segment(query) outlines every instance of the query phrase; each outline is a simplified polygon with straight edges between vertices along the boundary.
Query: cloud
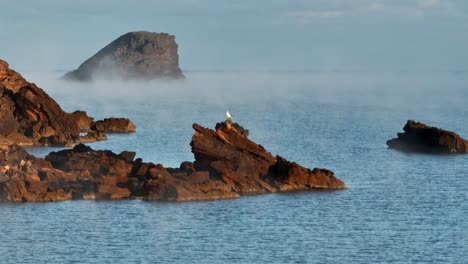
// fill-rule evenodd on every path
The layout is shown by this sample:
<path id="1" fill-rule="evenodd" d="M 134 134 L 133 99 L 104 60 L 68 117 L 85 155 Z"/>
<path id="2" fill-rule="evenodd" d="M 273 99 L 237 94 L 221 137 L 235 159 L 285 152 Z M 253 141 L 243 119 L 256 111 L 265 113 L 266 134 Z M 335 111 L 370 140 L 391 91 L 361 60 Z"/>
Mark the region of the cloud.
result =
<path id="1" fill-rule="evenodd" d="M 435 11 L 442 12 L 449 12 L 450 5 L 448 1 L 436 0 L 418 0 L 403 2 L 401 1 L 387 2 L 380 0 L 373 0 L 367 7 L 367 11 L 376 14 L 386 15 L 398 17 L 405 17 L 410 18 L 423 19 L 427 13 Z"/>
<path id="2" fill-rule="evenodd" d="M 441 0 L 418 0 L 417 3 L 419 8 L 430 8 L 439 7 L 441 4 Z"/>
<path id="3" fill-rule="evenodd" d="M 344 13 L 344 11 L 338 10 L 330 10 L 318 11 L 312 10 L 309 10 L 305 11 L 301 11 L 293 12 L 289 13 L 289 17 L 290 16 L 302 19 L 319 18 L 334 18 L 342 16 Z"/>
<path id="4" fill-rule="evenodd" d="M 368 10 L 372 11 L 373 12 L 381 12 L 385 10 L 385 7 L 383 3 L 373 2 L 368 6 Z"/>
<path id="5" fill-rule="evenodd" d="M 452 1 L 446 0 L 353 0 L 352 2 L 349 0 L 318 0 L 314 1 L 304 0 L 302 9 L 294 10 L 283 13 L 283 18 L 287 20 L 293 20 L 300 23 L 312 23 L 320 19 L 332 19 L 342 17 L 348 18 L 363 17 L 374 17 L 378 16 L 387 17 L 392 17 L 398 19 L 424 19 L 429 15 L 454 15 L 460 12 L 454 5 Z"/>

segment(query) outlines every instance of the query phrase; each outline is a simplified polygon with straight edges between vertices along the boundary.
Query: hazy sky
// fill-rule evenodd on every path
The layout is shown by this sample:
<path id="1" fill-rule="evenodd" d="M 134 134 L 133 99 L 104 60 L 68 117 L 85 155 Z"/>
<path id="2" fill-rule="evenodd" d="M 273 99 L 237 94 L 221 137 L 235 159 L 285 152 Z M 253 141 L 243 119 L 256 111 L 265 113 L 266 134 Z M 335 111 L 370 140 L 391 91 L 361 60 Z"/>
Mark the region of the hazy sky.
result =
<path id="1" fill-rule="evenodd" d="M 19 70 L 73 69 L 114 39 L 128 31 L 143 30 L 175 34 L 178 44 L 182 70 L 391 70 L 468 70 L 468 1 L 464 0 L 271 0 L 267 1 L 237 0 L 191 0 L 143 1 L 86 0 L 78 1 L 48 0 L 35 1 L 15 0 L 0 0 L 1 11 L 0 22 L 0 58 L 4 58 Z"/>

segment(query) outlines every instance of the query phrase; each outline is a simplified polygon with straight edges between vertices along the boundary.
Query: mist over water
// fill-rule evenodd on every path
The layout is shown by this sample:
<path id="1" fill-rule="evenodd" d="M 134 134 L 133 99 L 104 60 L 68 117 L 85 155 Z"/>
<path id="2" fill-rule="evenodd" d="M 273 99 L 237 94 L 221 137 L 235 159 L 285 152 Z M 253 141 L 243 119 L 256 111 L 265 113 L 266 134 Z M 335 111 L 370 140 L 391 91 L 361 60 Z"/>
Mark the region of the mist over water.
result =
<path id="1" fill-rule="evenodd" d="M 114 116 L 129 117 L 137 126 L 137 132 L 126 135 L 111 135 L 107 141 L 90 144 L 94 149 L 132 150 L 145 160 L 176 167 L 184 160 L 194 160 L 189 145 L 193 131 L 192 122 L 213 128 L 216 122 L 224 120 L 226 108 L 234 115 L 234 120 L 250 130 L 250 137 L 274 154 L 280 154 L 305 166 L 329 168 L 347 183 L 348 189 L 343 191 L 248 197 L 230 201 L 161 204 L 135 201 L 107 202 L 74 202 L 2 206 L 0 232 L 7 232 L 18 241 L 20 251 L 13 251 L 10 244 L 0 242 L 6 260 L 12 262 L 27 255 L 22 249 L 28 248 L 30 259 L 80 260 L 88 263 L 117 262 L 151 262 L 155 259 L 177 263 L 197 262 L 212 263 L 305 263 L 340 262 L 387 263 L 429 262 L 462 263 L 466 258 L 468 236 L 466 214 L 468 159 L 466 155 L 442 156 L 405 154 L 387 149 L 385 142 L 401 130 L 407 119 L 413 119 L 455 131 L 464 137 L 468 137 L 466 75 L 452 72 L 380 72 L 187 72 L 185 81 L 65 83 L 56 79 L 61 73 L 46 74 L 28 73 L 26 77 L 41 86 L 68 111 L 83 110 L 98 119 Z M 55 149 L 34 147 L 30 152 L 42 156 Z M 43 241 L 48 248 L 46 257 L 34 241 Z M 36 214 L 42 215 L 40 220 L 34 220 Z M 79 252 L 89 252 L 84 258 Z"/>
<path id="2" fill-rule="evenodd" d="M 465 217 L 468 212 L 466 202 L 468 191 L 468 159 L 466 155 L 444 156 L 405 154 L 387 149 L 385 142 L 400 132 L 407 119 L 413 119 L 458 132 L 461 136 L 468 137 L 466 103 L 468 99 L 466 75 L 455 72 L 316 72 L 187 72 L 185 80 L 171 81 L 69 83 L 56 80 L 62 73 L 25 73 L 26 77 L 45 89 L 66 111 L 83 110 L 97 119 L 108 117 L 129 117 L 137 126 L 137 133 L 110 135 L 107 141 L 90 144 L 94 149 L 109 149 L 115 152 L 131 150 L 145 160 L 177 168 L 182 161 L 193 159 L 189 144 L 193 133 L 192 122 L 213 128 L 216 122 L 224 120 L 226 108 L 234 115 L 234 120 L 250 130 L 250 138 L 275 154 L 279 154 L 304 166 L 329 168 L 348 185 L 348 189 L 343 191 L 245 197 L 237 200 L 187 203 L 158 203 L 135 201 L 101 202 L 86 201 L 42 204 L 1 205 L 0 231 L 17 242 L 0 242 L 0 252 L 6 263 L 43 261 L 101 263 L 105 262 L 140 263 L 158 261 L 178 263 L 196 262 L 211 263 L 321 263 L 325 262 L 404 263 L 419 261 L 426 263 L 463 263 L 467 256 L 468 227 Z M 56 148 L 29 148 L 30 153 L 43 156 Z"/>
<path id="3" fill-rule="evenodd" d="M 361 125 L 360 131 L 367 134 L 366 127 L 373 124 L 381 125 L 380 145 L 400 131 L 407 119 L 413 119 L 454 130 L 462 135 L 468 135 L 463 123 L 467 115 L 465 100 L 468 95 L 465 88 L 468 78 L 463 74 L 448 72 L 377 73 L 367 72 L 316 72 L 186 72 L 187 78 L 179 81 L 103 82 L 79 83 L 56 80 L 62 73 L 33 73 L 25 74 L 28 79 L 34 80 L 50 94 L 67 111 L 83 110 L 97 119 L 109 117 L 128 117 L 136 123 L 139 132 L 125 135 L 111 135 L 108 141 L 91 144 L 96 148 L 108 148 L 114 151 L 133 150 L 145 160 L 176 166 L 184 160 L 192 160 L 188 143 L 193 132 L 191 125 L 196 122 L 208 127 L 214 127 L 215 123 L 224 120 L 226 109 L 234 114 L 234 120 L 249 128 L 253 139 L 264 145 L 274 153 L 288 152 L 289 143 L 282 146 L 272 137 L 291 138 L 301 144 L 300 138 L 295 138 L 298 127 L 305 127 L 304 137 L 316 138 L 320 143 L 321 130 L 337 126 L 350 127 Z M 30 150 L 34 153 L 48 153 L 48 147 Z"/>
<path id="4" fill-rule="evenodd" d="M 230 110 L 235 121 L 250 130 L 250 138 L 271 152 L 310 168 L 321 167 L 330 169 L 348 185 L 344 191 L 275 194 L 209 202 L 167 203 L 136 201 L 72 201 L 53 203 L 0 204 L 0 263 L 384 263 L 465 263 L 468 258 L 468 155 L 411 155 L 389 150 L 384 142 L 400 132 L 408 118 L 453 131 L 468 139 L 468 103 L 467 2 L 450 0 L 262 1 L 198 1 L 190 0 L 125 2 L 121 1 L 0 1 L 0 6 L 5 7 L 1 17 L 0 56 L 28 80 L 35 83 L 55 99 L 65 111 L 83 110 L 97 120 L 109 117 L 129 117 L 137 126 L 137 133 L 109 135 L 109 140 L 90 144 L 93 149 L 131 150 L 146 161 L 177 168 L 182 161 L 194 159 L 189 147 L 195 122 L 212 129 Z M 180 65 L 187 79 L 175 81 L 122 82 L 117 80 L 82 83 L 65 82 L 57 80 L 123 33 L 144 30 L 174 34 L 179 45 Z M 41 157 L 60 148 L 28 148 L 28 152 Z"/>

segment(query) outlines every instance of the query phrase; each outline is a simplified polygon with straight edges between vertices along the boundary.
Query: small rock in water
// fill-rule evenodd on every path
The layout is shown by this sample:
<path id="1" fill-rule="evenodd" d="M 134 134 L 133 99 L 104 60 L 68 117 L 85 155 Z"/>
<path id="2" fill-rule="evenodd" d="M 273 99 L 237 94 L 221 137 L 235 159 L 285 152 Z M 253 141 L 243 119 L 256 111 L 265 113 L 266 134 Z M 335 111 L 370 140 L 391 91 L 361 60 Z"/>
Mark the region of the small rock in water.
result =
<path id="1" fill-rule="evenodd" d="M 388 147 L 397 150 L 407 152 L 414 152 L 434 154 L 445 154 L 468 153 L 468 141 L 462 138 L 456 133 L 438 128 L 428 126 L 422 123 L 416 122 L 409 119 L 403 129 L 405 132 L 396 134 L 398 137 L 387 141 Z"/>

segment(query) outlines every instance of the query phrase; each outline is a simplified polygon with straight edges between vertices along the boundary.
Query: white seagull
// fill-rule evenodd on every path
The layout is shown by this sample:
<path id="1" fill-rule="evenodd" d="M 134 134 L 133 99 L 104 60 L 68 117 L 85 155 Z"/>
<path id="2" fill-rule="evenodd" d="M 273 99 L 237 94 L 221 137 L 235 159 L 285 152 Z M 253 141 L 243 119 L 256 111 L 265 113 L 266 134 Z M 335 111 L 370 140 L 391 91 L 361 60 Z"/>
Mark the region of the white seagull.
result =
<path id="1" fill-rule="evenodd" d="M 228 120 L 231 120 L 232 119 L 232 115 L 228 112 L 230 111 L 226 111 L 226 115 Z"/>

